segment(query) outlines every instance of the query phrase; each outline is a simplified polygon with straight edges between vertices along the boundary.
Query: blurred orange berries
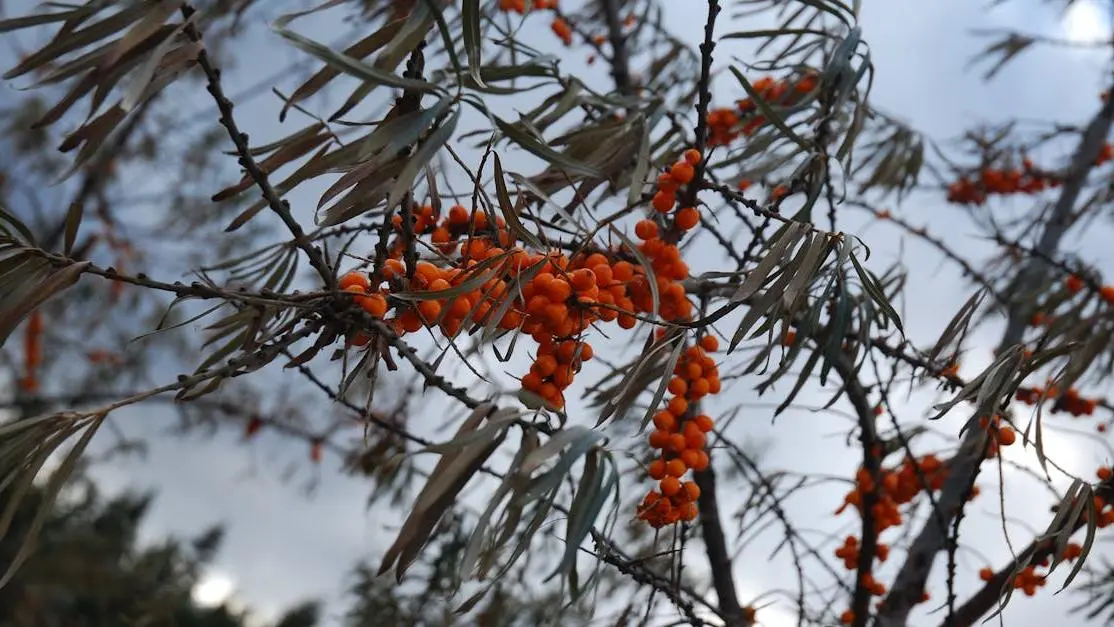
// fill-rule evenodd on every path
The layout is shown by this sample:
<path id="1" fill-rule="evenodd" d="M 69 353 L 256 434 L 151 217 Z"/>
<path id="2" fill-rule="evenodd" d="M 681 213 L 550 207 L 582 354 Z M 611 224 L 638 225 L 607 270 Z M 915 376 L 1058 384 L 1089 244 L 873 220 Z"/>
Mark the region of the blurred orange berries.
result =
<path id="1" fill-rule="evenodd" d="M 1021 169 L 1013 168 L 1008 169 L 984 168 L 979 172 L 977 179 L 962 177 L 948 187 L 947 201 L 954 204 L 969 205 L 983 205 L 989 195 L 1034 194 L 1060 185 L 1060 179 L 1054 175 L 1035 170 L 1031 161 L 1024 159 Z M 1114 157 L 1114 152 L 1104 149 L 1100 163 Z"/>
<path id="2" fill-rule="evenodd" d="M 30 314 L 25 330 L 24 343 L 24 374 L 19 381 L 20 388 L 27 393 L 36 393 L 39 387 L 38 371 L 43 361 L 43 355 L 42 338 L 44 330 L 44 320 L 40 311 L 35 311 Z"/>

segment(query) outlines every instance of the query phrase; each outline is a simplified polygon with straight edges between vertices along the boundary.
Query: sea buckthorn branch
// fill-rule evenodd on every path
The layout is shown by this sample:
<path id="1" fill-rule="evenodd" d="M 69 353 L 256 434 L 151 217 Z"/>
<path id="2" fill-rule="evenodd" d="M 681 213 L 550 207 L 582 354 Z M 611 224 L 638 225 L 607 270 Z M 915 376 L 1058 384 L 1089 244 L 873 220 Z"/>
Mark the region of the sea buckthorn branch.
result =
<path id="1" fill-rule="evenodd" d="M 948 627 L 970 627 L 979 623 L 981 618 L 998 604 L 1007 586 L 1027 588 L 1026 594 L 1030 596 L 1033 587 L 1044 585 L 1042 577 L 1034 578 L 1033 569 L 1039 566 L 1047 566 L 1049 559 L 1056 555 L 1055 543 L 1047 539 L 1036 538 L 1006 565 L 997 571 L 986 568 L 979 573 L 985 584 L 956 609 Z M 1108 503 L 1114 502 L 1114 483 L 1108 478 L 1094 487 L 1095 498 L 1102 503 L 1098 510 L 1112 511 Z M 1068 544 L 1063 559 L 1068 560 L 1078 556 L 1079 545 Z M 1072 524 L 1072 534 L 1088 523 L 1085 514 Z M 1114 514 L 1103 520 L 1107 525 L 1114 521 Z M 1011 582 L 1014 573 L 1020 573 L 1020 577 Z M 1060 530 L 1049 530 L 1054 534 Z"/>
<path id="2" fill-rule="evenodd" d="M 611 74 L 618 92 L 624 95 L 630 95 L 634 92 L 630 71 L 630 60 L 626 42 L 627 38 L 623 31 L 623 24 L 619 14 L 618 0 L 601 0 L 600 4 L 604 15 L 608 33 L 608 41 L 611 45 L 612 53 L 609 58 Z"/>
<path id="3" fill-rule="evenodd" d="M 1104 147 L 1114 121 L 1114 100 L 1106 102 L 1089 124 L 1074 155 L 1060 190 L 1060 194 L 1035 248 L 1050 256 L 1058 249 L 1085 181 Z M 938 553 L 945 548 L 948 534 L 934 522 L 925 525 L 910 548 L 889 594 L 883 601 L 878 614 L 878 627 L 897 627 L 906 623 L 910 612 L 919 599 Z M 985 436 L 980 429 L 971 429 L 966 436 L 939 499 L 942 515 L 947 518 L 954 515 L 971 483 L 971 476 L 977 474 L 983 458 L 978 452 L 982 448 L 972 446 Z M 1011 311 L 999 350 L 1009 349 L 1021 341 L 1028 322 L 1016 308 Z M 1036 284 L 1045 271 L 1045 262 L 1031 256 L 1019 274 L 1023 284 Z"/>
<path id="4" fill-rule="evenodd" d="M 916 459 L 910 441 L 893 411 L 889 396 L 890 387 L 897 379 L 899 361 L 895 360 L 890 363 L 891 370 L 890 377 L 885 384 L 875 386 L 878 391 L 880 403 L 874 409 L 875 416 L 884 411 L 888 414 L 898 442 L 905 454 L 907 459 Z M 937 518 L 941 526 L 946 525 L 946 521 L 940 516 L 935 492 L 930 483 L 930 479 L 924 471 L 922 464 L 914 464 L 914 469 L 921 491 L 926 495 L 930 508 L 930 515 Z M 880 373 L 880 366 L 874 351 L 866 351 L 876 373 Z M 942 465 L 946 473 L 949 466 L 949 461 L 945 460 Z"/>
<path id="5" fill-rule="evenodd" d="M 996 231 L 992 235 L 995 242 L 1009 250 L 1018 252 L 1039 259 L 1048 266 L 1063 274 L 1065 287 L 1072 293 L 1076 293 L 1085 289 L 1091 293 L 1098 296 L 1108 303 L 1114 305 L 1114 288 L 1104 285 L 1096 279 L 1094 274 L 1083 269 L 1073 268 L 1067 263 L 1043 252 L 1037 248 L 1023 244 L 1019 241 L 1008 238 L 1003 234 Z"/>
<path id="6" fill-rule="evenodd" d="M 700 44 L 701 62 L 701 73 L 696 87 L 698 98 L 696 109 L 697 119 L 694 132 L 695 138 L 694 149 L 702 154 L 706 154 L 708 146 L 709 122 L 709 111 L 711 103 L 711 74 L 713 59 L 713 53 L 716 47 L 715 32 L 716 21 L 721 8 L 718 0 L 707 0 L 707 17 L 704 29 L 704 41 Z M 694 183 L 687 188 L 681 200 L 681 207 L 695 207 L 697 200 L 697 195 L 703 183 L 707 160 L 702 160 L 695 166 L 693 178 Z"/>
<path id="7" fill-rule="evenodd" d="M 777 209 L 779 203 L 769 203 L 767 207 L 763 207 L 758 201 L 748 198 L 741 192 L 726 185 L 711 183 L 706 181 L 702 184 L 702 188 L 714 191 L 725 198 L 743 205 L 750 209 L 757 216 L 761 216 L 766 218 L 784 223 L 792 222 L 792 219 L 781 214 Z"/>
<path id="8" fill-rule="evenodd" d="M 879 593 L 872 574 L 873 564 L 876 557 L 879 526 L 874 518 L 880 499 L 878 494 L 884 480 L 881 474 L 881 456 L 877 450 L 876 413 L 853 365 L 842 355 L 835 360 L 834 367 L 844 382 L 844 389 L 858 419 L 863 458 L 862 466 L 873 485 L 861 491 L 861 502 L 859 506 L 862 522 L 861 541 L 857 552 L 858 567 L 849 616 L 845 613 L 841 616 L 841 622 L 858 627 L 866 627 L 870 617 L 869 603 L 872 595 Z"/>
<path id="9" fill-rule="evenodd" d="M 705 546 L 709 566 L 720 609 L 727 625 L 753 625 L 753 615 L 749 615 L 738 599 L 734 584 L 733 567 L 719 513 L 714 469 L 710 466 L 704 470 L 694 473 L 694 481 L 701 491 L 697 500 L 700 511 L 700 521 L 702 540 Z"/>
<path id="10" fill-rule="evenodd" d="M 616 568 L 619 572 L 628 576 L 638 583 L 649 586 L 654 590 L 663 593 L 669 600 L 685 617 L 685 622 L 695 627 L 710 625 L 696 614 L 694 601 L 698 602 L 721 618 L 724 618 L 720 609 L 703 600 L 703 596 L 681 584 L 673 581 L 641 565 L 640 561 L 632 559 L 626 555 L 616 546 L 597 531 L 593 530 L 591 534 L 597 550 L 593 555 Z M 684 598 L 681 593 L 687 594 L 692 600 Z"/>
<path id="11" fill-rule="evenodd" d="M 319 306 L 317 301 L 329 295 L 325 292 L 314 292 L 302 294 L 288 294 L 268 292 L 252 293 L 245 290 L 225 290 L 197 281 L 187 284 L 177 281 L 169 283 L 152 279 L 141 273 L 133 276 L 121 273 L 110 267 L 105 269 L 90 263 L 84 267 L 83 273 L 97 276 L 113 281 L 170 293 L 180 297 L 188 296 L 208 300 L 219 299 L 232 302 L 268 306 L 279 306 L 310 310 Z M 61 255 L 53 254 L 41 249 L 26 249 L 27 251 L 45 259 L 57 267 L 65 267 L 88 262 L 81 262 Z"/>
<path id="12" fill-rule="evenodd" d="M 264 345 L 254 351 L 229 360 L 224 366 L 214 369 L 207 369 L 189 376 L 181 375 L 173 382 L 129 395 L 93 409 L 83 410 L 70 410 L 42 415 L 26 419 L 33 421 L 42 421 L 55 420 L 73 422 L 92 418 L 103 419 L 114 411 L 132 405 L 172 392 L 182 393 L 214 379 L 231 378 L 255 371 L 269 363 L 279 354 L 291 345 L 316 333 L 318 329 L 312 325 L 306 325 L 301 329 L 288 331 L 272 342 Z"/>
<path id="13" fill-rule="evenodd" d="M 294 219 L 288 203 L 282 199 L 271 184 L 267 175 L 260 167 L 251 154 L 247 134 L 241 132 L 233 116 L 233 104 L 222 91 L 220 70 L 213 65 L 203 44 L 197 55 L 197 63 L 207 78 L 207 88 L 215 102 L 219 111 L 221 123 L 225 128 L 237 151 L 241 165 L 260 189 L 271 210 L 277 214 L 292 235 L 295 244 L 304 251 L 312 265 L 328 288 L 336 286 L 334 273 L 321 251 L 308 240 L 300 224 Z M 180 10 L 186 24 L 184 32 L 195 43 L 202 44 L 202 34 L 190 20 L 198 11 L 189 4 L 183 4 Z"/>

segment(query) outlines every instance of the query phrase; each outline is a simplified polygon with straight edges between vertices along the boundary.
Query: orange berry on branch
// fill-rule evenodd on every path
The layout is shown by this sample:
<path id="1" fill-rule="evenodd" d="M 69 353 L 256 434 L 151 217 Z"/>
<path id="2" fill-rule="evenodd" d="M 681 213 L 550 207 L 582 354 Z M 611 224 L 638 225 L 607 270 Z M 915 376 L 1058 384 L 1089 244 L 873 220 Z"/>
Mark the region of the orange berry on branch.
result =
<path id="1" fill-rule="evenodd" d="M 672 432 L 676 430 L 677 424 L 677 420 L 675 416 L 668 411 L 661 411 L 654 415 L 653 422 L 656 427 L 664 431 Z"/>
<path id="2" fill-rule="evenodd" d="M 658 225 L 650 219 L 643 219 L 638 222 L 635 227 L 635 233 L 641 240 L 649 240 L 658 237 Z"/>
<path id="3" fill-rule="evenodd" d="M 693 207 L 687 207 L 678 211 L 674 220 L 675 225 L 682 230 L 687 231 L 696 227 L 700 221 L 700 215 L 698 210 Z"/>
<path id="4" fill-rule="evenodd" d="M 669 444 L 671 433 L 667 431 L 658 429 L 651 433 L 648 440 L 650 447 L 656 449 L 665 449 Z"/>
<path id="5" fill-rule="evenodd" d="M 701 348 L 708 352 L 716 352 L 719 348 L 719 339 L 711 335 L 706 335 L 701 338 L 700 343 Z"/>
<path id="6" fill-rule="evenodd" d="M 676 202 L 675 194 L 664 191 L 658 191 L 654 196 L 652 202 L 654 209 L 661 213 L 667 213 L 672 210 Z"/>
<path id="7" fill-rule="evenodd" d="M 694 177 L 695 173 L 694 165 L 685 161 L 681 161 L 674 164 L 669 171 L 670 176 L 676 181 L 681 184 L 687 184 L 691 182 Z"/>
<path id="8" fill-rule="evenodd" d="M 388 307 L 388 302 L 382 294 L 376 293 L 365 296 L 357 297 L 357 301 L 363 310 L 372 317 L 381 318 L 386 314 Z"/>
<path id="9" fill-rule="evenodd" d="M 701 490 L 695 482 L 691 481 L 686 481 L 682 486 L 689 501 L 696 501 L 699 497 L 701 493 Z"/>
<path id="10" fill-rule="evenodd" d="M 679 480 L 676 476 L 666 476 L 660 480 L 659 487 L 662 494 L 667 497 L 671 497 L 677 494 L 681 489 L 681 484 Z"/>
<path id="11" fill-rule="evenodd" d="M 673 458 L 666 463 L 666 474 L 672 477 L 682 477 L 688 469 L 687 465 L 680 459 Z"/>
<path id="12" fill-rule="evenodd" d="M 690 421 L 698 428 L 705 433 L 711 432 L 714 428 L 714 422 L 712 418 L 706 415 L 698 415 Z"/>
<path id="13" fill-rule="evenodd" d="M 358 287 L 361 292 L 366 291 L 370 286 L 368 278 L 361 273 L 355 272 L 350 272 L 342 276 L 338 282 L 338 288 L 342 290 L 351 291 L 347 288 L 354 287 Z"/>

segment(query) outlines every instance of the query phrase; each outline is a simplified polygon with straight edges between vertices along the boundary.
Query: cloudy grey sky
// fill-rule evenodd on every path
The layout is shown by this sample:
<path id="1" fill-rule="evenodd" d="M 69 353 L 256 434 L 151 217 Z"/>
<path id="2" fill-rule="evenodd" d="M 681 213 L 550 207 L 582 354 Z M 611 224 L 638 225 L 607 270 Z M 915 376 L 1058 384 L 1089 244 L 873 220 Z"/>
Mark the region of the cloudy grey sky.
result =
<path id="1" fill-rule="evenodd" d="M 395 514 L 366 510 L 367 484 L 340 476 L 338 459 L 327 458 L 316 472 L 307 464 L 304 444 L 266 435 L 246 447 L 228 434 L 214 439 L 160 436 L 169 424 L 162 410 L 121 411 L 116 420 L 131 435 L 153 437 L 148 458 L 101 467 L 98 476 L 109 489 L 154 486 L 159 494 L 145 533 L 148 538 L 194 533 L 217 521 L 227 523 L 227 541 L 214 567 L 215 574 L 234 582 L 236 595 L 266 616 L 293 602 L 313 596 L 336 602 L 345 575 L 356 560 L 377 555 L 391 536 Z M 989 11 L 980 3 L 967 0 L 863 0 L 862 22 L 877 72 L 872 100 L 935 139 L 951 139 L 973 124 L 1015 117 L 1081 123 L 1097 110 L 1107 56 L 1065 48 L 1039 48 L 1018 60 L 989 85 L 966 67 L 970 57 L 988 42 L 970 34 L 970 28 L 1012 28 L 1061 36 L 1067 33 L 1058 11 L 1044 2 L 1013 0 Z M 709 405 L 712 416 L 736 405 L 744 408 L 729 430 L 738 440 L 766 444 L 765 467 L 847 478 L 853 473 L 859 453 L 844 446 L 847 420 L 833 415 L 791 409 L 771 424 L 770 398 L 760 398 L 742 383 Z M 879 270 L 899 258 L 909 267 L 910 279 L 903 314 L 911 338 L 924 344 L 932 341 L 968 294 L 955 272 L 941 267 L 933 250 L 918 242 L 904 240 L 893 226 L 868 223 L 851 211 L 841 227 L 862 236 L 873 249 L 872 267 Z M 976 538 L 980 555 L 960 553 L 959 590 L 976 581 L 975 572 L 985 564 L 1000 566 L 1009 556 L 998 517 L 995 473 L 984 473 L 983 495 L 964 524 L 968 540 Z M 253 29 L 250 44 L 237 51 L 238 64 L 224 76 L 227 92 L 235 94 L 303 56 L 262 27 Z M 979 254 L 987 245 L 976 238 L 964 210 L 945 205 L 939 195 L 920 194 L 893 208 L 901 216 L 947 238 L 955 248 Z M 745 603 L 767 590 L 792 584 L 790 564 L 765 559 L 780 538 L 771 532 L 749 547 L 736 566 L 740 597 Z M 841 536 L 858 527 L 854 516 L 831 517 L 846 488 L 830 483 L 786 504 L 796 520 L 817 520 L 816 530 Z M 1052 596 L 1060 576 L 1036 599 L 1015 597 L 1004 615 L 1004 624 L 1026 627 L 1058 623 L 1078 598 L 1067 593 Z M 266 94 L 237 106 L 237 119 L 257 144 L 283 136 L 303 120 L 277 121 L 278 99 Z M 1056 432 L 1047 446 L 1065 467 L 1088 477 L 1107 455 L 1085 438 Z M 1004 489 L 1011 516 L 1040 528 L 1047 524 L 1047 498 L 1027 498 L 1034 484 L 1007 468 Z M 699 2 L 666 2 L 669 26 L 682 38 L 697 42 L 704 22 Z M 1104 233 L 1073 234 L 1072 245 L 1101 267 L 1114 268 Z M 320 41 L 333 41 L 348 29 L 332 18 L 313 18 L 297 24 L 297 31 Z M 433 433 L 443 426 L 444 404 L 432 394 L 413 421 L 421 432 Z M 963 373 L 972 374 L 987 363 L 1000 330 L 989 327 L 976 338 L 983 348 L 966 357 Z M 899 401 L 898 410 L 906 424 L 921 421 L 934 396 L 924 391 Z M 162 103 L 186 117 L 212 108 L 206 94 L 201 91 Z M 1068 20 L 1077 35 L 1104 33 L 1103 14 L 1075 13 Z M 309 225 L 319 188 L 309 188 L 290 197 L 298 217 Z M 827 391 L 814 386 L 798 398 L 800 406 L 821 406 L 835 389 L 830 382 Z M 785 605 L 762 610 L 762 625 L 780 627 L 792 609 Z M 740 96 L 730 80 L 716 84 L 717 101 L 728 102 Z M 727 43 L 719 49 L 720 61 L 733 54 L 746 61 L 747 47 Z M 938 624 L 930 603 L 913 617 L 914 625 Z M 319 471 L 318 489 L 308 498 L 298 487 Z M 4 2 L 8 14 L 26 13 L 32 2 Z M 948 418 L 933 426 L 954 435 L 960 419 Z M 1011 525 L 1015 546 L 1031 538 L 1020 525 Z M 284 483 L 278 476 L 292 462 L 298 467 L 294 480 Z M 641 440 L 632 437 L 615 443 L 621 449 L 634 450 Z M 297 78 L 289 76 L 275 85 L 289 94 Z M 926 437 L 923 446 L 947 447 L 947 439 Z M 689 569 L 701 571 L 702 555 L 689 556 Z M 893 562 L 878 573 L 883 582 L 893 578 Z M 724 22 L 719 32 L 756 27 Z M 608 81 L 602 67 L 589 69 L 597 81 Z M 732 512 L 732 492 L 725 493 L 724 516 Z M 1032 465 L 1032 454 L 1010 451 L 1017 458 Z M 277 386 L 294 375 L 273 372 Z M 236 177 L 234 161 L 229 159 L 229 182 Z M 547 27 L 542 19 L 533 27 L 543 34 Z M 579 56 L 568 61 L 584 66 Z"/>

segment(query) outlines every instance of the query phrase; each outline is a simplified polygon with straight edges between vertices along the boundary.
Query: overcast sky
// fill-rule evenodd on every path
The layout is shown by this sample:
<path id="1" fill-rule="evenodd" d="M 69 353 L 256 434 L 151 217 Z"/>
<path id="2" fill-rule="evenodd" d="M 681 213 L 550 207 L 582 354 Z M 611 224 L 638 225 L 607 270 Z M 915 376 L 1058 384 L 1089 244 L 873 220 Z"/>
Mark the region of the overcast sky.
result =
<path id="1" fill-rule="evenodd" d="M 154 436 L 148 458 L 99 468 L 98 476 L 111 490 L 149 486 L 159 490 L 145 537 L 195 533 L 215 522 L 227 522 L 227 541 L 214 566 L 215 573 L 234 582 L 237 596 L 265 615 L 306 597 L 336 601 L 342 580 L 356 559 L 376 556 L 392 533 L 384 530 L 396 516 L 366 509 L 367 484 L 340 476 L 338 459 L 327 458 L 320 467 L 321 481 L 312 498 L 298 490 L 312 474 L 303 444 L 265 435 L 246 448 L 233 437 L 180 439 L 158 436 L 169 424 L 160 410 L 121 411 L 116 420 L 131 434 Z M 1014 0 L 992 10 L 970 0 L 864 0 L 862 22 L 876 68 L 873 103 L 934 138 L 947 140 L 973 124 L 1015 117 L 1045 119 L 1082 124 L 1097 110 L 1107 55 L 1062 48 L 1036 48 L 987 85 L 966 63 L 988 41 L 970 35 L 973 27 L 1011 27 L 1060 36 L 1091 36 L 1107 32 L 1102 13 L 1075 13 L 1063 22 L 1056 9 L 1043 3 Z M 790 410 L 771 425 L 770 398 L 758 399 L 749 380 L 722 393 L 709 407 L 711 415 L 737 404 L 745 408 L 729 432 L 739 440 L 766 443 L 766 468 L 851 477 L 860 453 L 843 445 L 847 420 L 833 415 Z M 899 256 L 911 271 L 903 313 L 908 334 L 922 345 L 933 341 L 969 293 L 954 271 L 941 267 L 935 252 L 886 225 L 866 223 L 850 209 L 842 228 L 860 234 L 875 252 L 870 265 L 879 271 Z M 234 95 L 281 68 L 305 58 L 262 27 L 253 29 L 250 44 L 237 51 L 239 65 L 225 74 L 226 91 Z M 939 196 L 918 195 L 893 209 L 908 220 L 947 237 L 954 248 L 977 253 L 987 247 L 974 236 L 963 210 L 947 206 Z M 994 567 L 1005 563 L 1008 554 L 998 517 L 997 473 L 987 472 L 981 480 L 983 495 L 964 524 L 965 536 Z M 736 566 L 740 598 L 746 602 L 768 589 L 792 584 L 790 563 L 765 559 L 780 537 L 770 534 L 751 546 Z M 1016 597 L 1004 615 L 1007 626 L 1034 627 L 1058 621 L 1079 598 L 1066 593 L 1053 597 L 1061 574 L 1035 599 Z M 794 519 L 827 521 L 816 526 L 840 536 L 858 528 L 854 515 L 831 518 L 846 488 L 830 484 L 786 505 Z M 293 117 L 280 126 L 277 99 L 268 94 L 237 105 L 237 117 L 256 145 L 279 138 L 305 121 Z M 1084 438 L 1055 432 L 1046 446 L 1064 467 L 1088 477 L 1106 457 Z M 1047 524 L 1048 498 L 1025 498 L 1033 484 L 1007 468 L 1004 491 L 1012 516 L 1041 528 Z M 697 42 L 704 22 L 699 2 L 666 2 L 669 24 L 680 37 Z M 1104 231 L 1072 234 L 1072 246 L 1101 267 L 1112 268 Z M 306 20 L 295 29 L 320 41 L 334 41 L 348 28 L 331 18 Z M 972 374 L 987 363 L 1000 330 L 990 327 L 975 340 L 985 348 L 965 358 L 963 374 Z M 928 392 L 895 400 L 906 424 L 920 422 L 934 396 Z M 420 430 L 437 431 L 445 405 L 432 394 L 414 420 Z M 162 103 L 189 117 L 212 106 L 201 92 Z M 985 559 L 972 553 L 960 553 L 959 589 L 970 588 Z M 299 219 L 310 225 L 316 198 L 312 189 L 290 197 Z M 800 406 L 821 406 L 835 389 L 831 381 L 826 391 L 813 386 L 797 399 Z M 761 613 L 762 624 L 779 627 L 793 609 L 785 605 Z M 727 80 L 716 85 L 717 101 L 730 102 L 741 95 Z M 722 45 L 717 60 L 746 54 L 745 46 Z M 914 616 L 914 625 L 935 625 L 941 616 L 926 617 L 930 603 Z M 283 482 L 278 475 L 293 461 L 300 467 L 293 482 Z M 25 13 L 32 2 L 4 2 L 9 15 Z M 960 421 L 956 417 L 933 425 L 954 435 Z M 1021 526 L 1011 526 L 1015 546 L 1031 539 Z M 721 497 L 724 517 L 731 514 L 733 490 Z M 897 565 L 892 562 L 878 572 L 881 580 L 889 582 Z M 688 557 L 689 569 L 701 570 L 702 556 L 696 552 Z M 946 447 L 945 439 L 927 437 L 921 446 Z M 276 85 L 288 94 L 297 80 L 287 78 Z M 633 451 L 639 440 L 629 439 L 615 445 Z M 274 372 L 277 385 L 296 375 Z M 591 69 L 598 81 L 607 81 L 603 68 Z M 720 32 L 752 27 L 725 23 Z M 229 159 L 229 182 L 236 177 L 234 160 Z M 0 99 L 11 97 L 7 86 L 0 88 Z M 539 17 L 538 33 L 548 30 Z"/>

